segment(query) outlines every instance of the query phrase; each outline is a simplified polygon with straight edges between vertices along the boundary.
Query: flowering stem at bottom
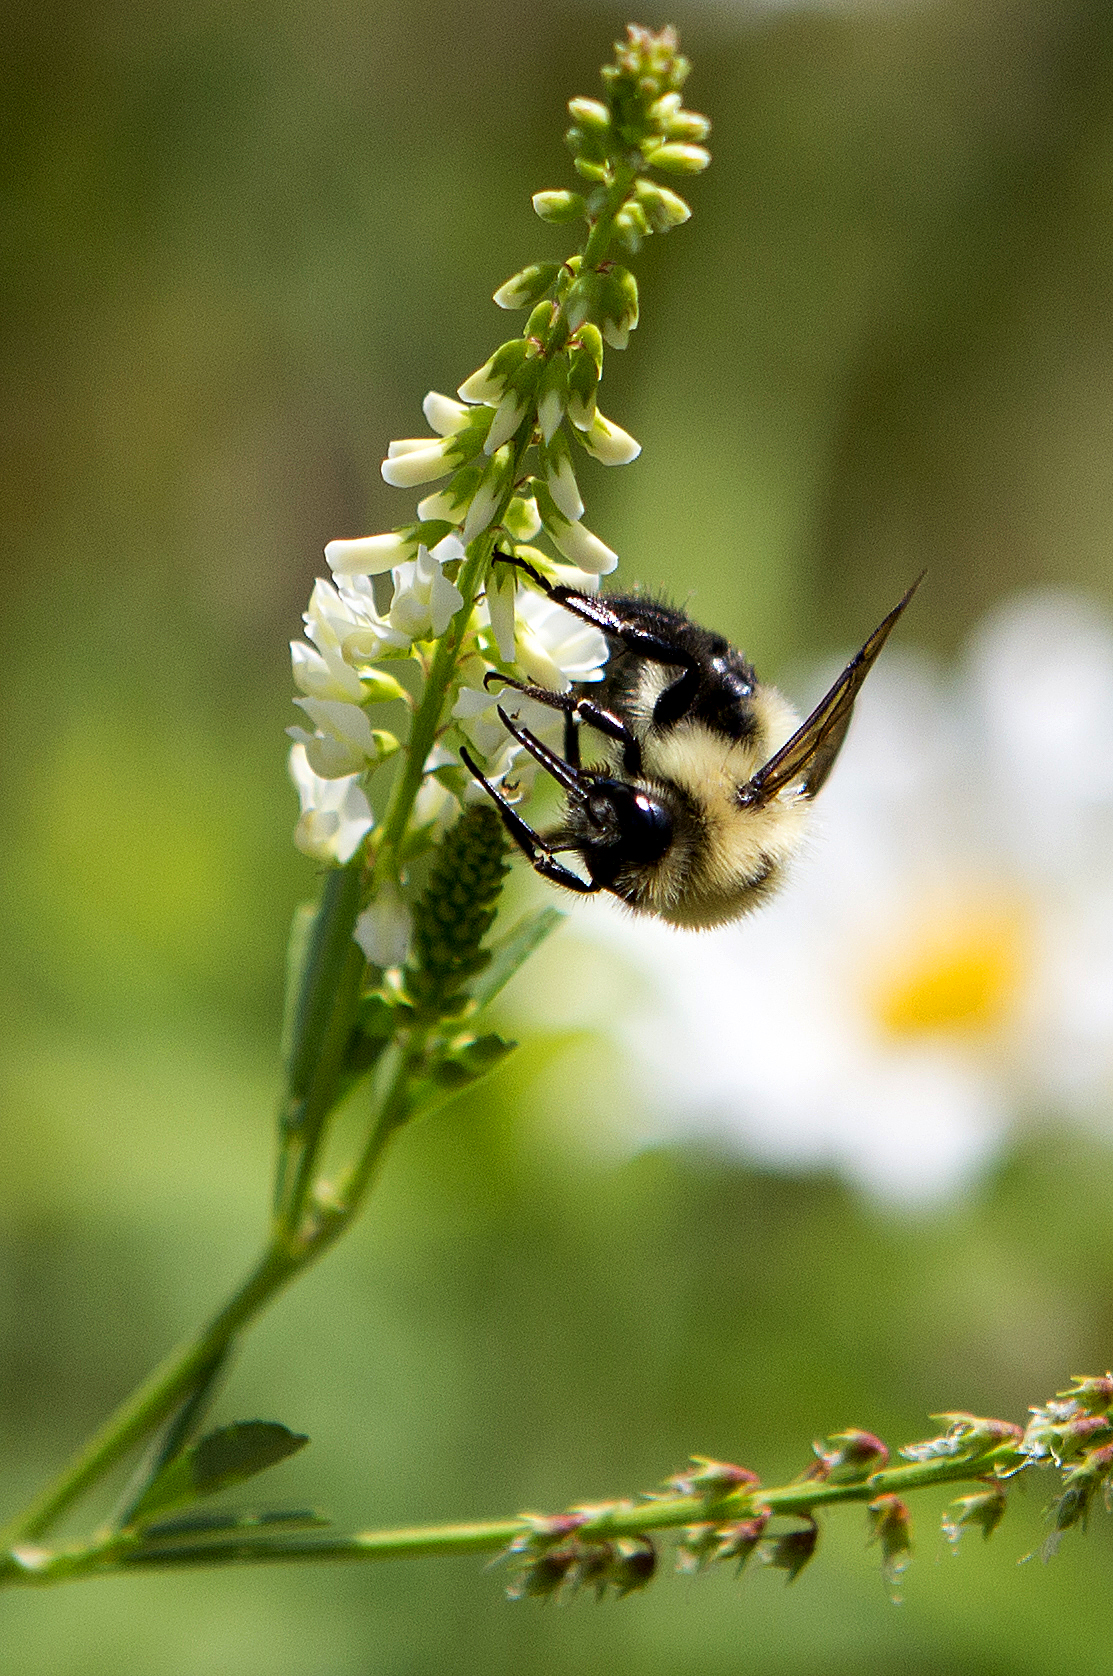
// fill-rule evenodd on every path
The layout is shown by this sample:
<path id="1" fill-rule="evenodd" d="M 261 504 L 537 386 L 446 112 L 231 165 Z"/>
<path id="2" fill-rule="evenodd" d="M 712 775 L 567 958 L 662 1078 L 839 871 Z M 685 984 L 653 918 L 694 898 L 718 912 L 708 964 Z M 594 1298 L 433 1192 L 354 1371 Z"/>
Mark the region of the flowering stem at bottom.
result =
<path id="1" fill-rule="evenodd" d="M 110 1572 L 248 1564 L 337 1561 L 370 1561 L 471 1553 L 498 1553 L 545 1528 L 543 1516 L 521 1515 L 498 1520 L 369 1531 L 334 1537 L 314 1534 L 279 1538 L 239 1534 L 223 1541 L 144 1544 L 141 1534 L 125 1532 L 79 1550 L 20 1550 L 0 1567 L 0 1584 L 41 1585 Z M 782 1516 L 810 1517 L 820 1507 L 875 1500 L 882 1496 L 969 1481 L 980 1482 L 1032 1464 L 1011 1442 L 966 1459 L 941 1457 L 885 1468 L 858 1482 L 840 1484 L 804 1479 L 780 1487 L 755 1487 L 715 1499 L 691 1495 L 665 1495 L 641 1502 L 621 1501 L 584 1508 L 575 1532 L 580 1539 L 602 1540 L 708 1523 L 729 1523 L 767 1512 Z"/>

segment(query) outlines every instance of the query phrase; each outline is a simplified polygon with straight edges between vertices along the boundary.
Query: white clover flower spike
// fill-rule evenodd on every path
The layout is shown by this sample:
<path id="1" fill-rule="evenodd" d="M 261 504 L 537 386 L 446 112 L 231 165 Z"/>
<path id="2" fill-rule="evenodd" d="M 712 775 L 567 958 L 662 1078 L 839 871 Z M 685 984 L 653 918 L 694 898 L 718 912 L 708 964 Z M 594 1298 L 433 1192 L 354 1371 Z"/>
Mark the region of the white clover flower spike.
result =
<path id="1" fill-rule="evenodd" d="M 351 859 L 362 840 L 374 825 L 370 807 L 356 775 L 343 778 L 323 778 L 315 774 L 308 764 L 304 744 L 294 743 L 289 754 L 289 771 L 298 793 L 301 812 L 295 831 L 295 842 L 299 850 L 317 861 L 343 865 Z"/>

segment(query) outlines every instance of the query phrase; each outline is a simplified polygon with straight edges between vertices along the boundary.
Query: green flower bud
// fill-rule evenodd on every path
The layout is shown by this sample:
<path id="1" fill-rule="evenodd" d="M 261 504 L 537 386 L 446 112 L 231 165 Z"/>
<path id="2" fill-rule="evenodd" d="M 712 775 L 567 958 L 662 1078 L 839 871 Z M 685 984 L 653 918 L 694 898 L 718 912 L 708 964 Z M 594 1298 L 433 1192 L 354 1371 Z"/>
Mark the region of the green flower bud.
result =
<path id="1" fill-rule="evenodd" d="M 585 97 L 573 97 L 568 102 L 567 107 L 576 124 L 582 128 L 595 134 L 604 135 L 609 133 L 611 125 L 611 114 L 607 106 L 601 101 Z"/>
<path id="2" fill-rule="evenodd" d="M 670 140 L 700 143 L 707 139 L 711 130 L 711 124 L 708 118 L 697 112 L 685 109 L 679 111 L 667 121 L 664 129 Z"/>
<path id="3" fill-rule="evenodd" d="M 579 520 L 584 513 L 584 504 L 580 495 L 574 472 L 568 435 L 564 429 L 558 429 L 550 444 L 541 446 L 539 451 L 540 461 L 549 491 L 559 511 L 571 522 Z"/>
<path id="4" fill-rule="evenodd" d="M 565 143 L 573 153 L 575 160 L 585 160 L 597 166 L 609 167 L 608 148 L 608 138 L 589 129 L 574 126 L 565 133 Z"/>
<path id="5" fill-rule="evenodd" d="M 636 202 L 629 202 L 616 215 L 614 225 L 617 242 L 630 254 L 635 254 L 639 249 L 644 238 L 649 236 L 651 229 L 646 215 Z"/>
<path id="6" fill-rule="evenodd" d="M 544 342 L 547 338 L 553 321 L 556 306 L 550 299 L 537 304 L 528 318 L 523 335 L 527 340 Z"/>
<path id="7" fill-rule="evenodd" d="M 706 169 L 711 161 L 710 153 L 702 146 L 684 142 L 667 141 L 662 143 L 656 141 L 642 147 L 647 165 L 669 172 L 679 174 L 696 174 Z"/>
<path id="8" fill-rule="evenodd" d="M 562 352 L 553 356 L 545 366 L 538 386 L 537 401 L 538 422 L 544 442 L 548 443 L 563 419 L 568 403 L 568 388 L 569 368 L 568 355 Z"/>
<path id="9" fill-rule="evenodd" d="M 407 991 L 423 1011 L 437 1015 L 489 961 L 489 953 L 480 947 L 495 918 L 503 880 L 509 869 L 506 859 L 507 838 L 495 809 L 486 803 L 470 806 L 445 836 L 435 856 L 426 886 L 413 908 L 412 961 L 407 973 Z"/>
<path id="10" fill-rule="evenodd" d="M 690 207 L 677 193 L 641 177 L 635 184 L 636 199 L 652 230 L 657 233 L 664 233 L 688 220 L 691 215 Z"/>
<path id="11" fill-rule="evenodd" d="M 989 1539 L 1006 1511 L 1007 1501 L 1004 1491 L 998 1486 L 958 1499 L 942 1520 L 943 1533 L 953 1546 L 957 1544 L 966 1529 L 973 1527 L 981 1528 L 984 1541 Z"/>
<path id="12" fill-rule="evenodd" d="M 532 204 L 535 212 L 543 221 L 554 224 L 570 223 L 586 215 L 586 204 L 582 195 L 573 191 L 561 190 L 545 190 L 532 195 Z"/>
<path id="13" fill-rule="evenodd" d="M 595 362 L 598 377 L 602 373 L 604 354 L 603 339 L 597 326 L 592 323 L 587 323 L 576 333 L 578 346 L 587 352 Z"/>
<path id="14" fill-rule="evenodd" d="M 613 1557 L 608 1567 L 607 1580 L 621 1598 L 634 1591 L 646 1587 L 656 1573 L 657 1555 L 654 1543 L 645 1535 L 618 1539 L 613 1543 Z"/>
<path id="15" fill-rule="evenodd" d="M 469 506 L 461 534 L 465 547 L 488 527 L 497 514 L 507 486 L 512 462 L 512 450 L 505 444 L 491 458 Z"/>
<path id="16" fill-rule="evenodd" d="M 647 116 L 653 130 L 672 140 L 701 142 L 708 137 L 711 127 L 710 121 L 702 114 L 682 108 L 680 93 L 675 91 L 665 95 L 650 106 Z"/>
<path id="17" fill-rule="evenodd" d="M 482 456 L 460 468 L 445 487 L 419 502 L 417 508 L 419 518 L 424 522 L 434 522 L 446 525 L 446 532 L 454 528 L 471 503 L 486 473 L 488 464 L 486 457 Z M 437 543 L 425 542 L 430 548 Z"/>
<path id="18" fill-rule="evenodd" d="M 734 1464 L 700 1456 L 693 1456 L 691 1467 L 667 1480 L 665 1485 L 679 1494 L 697 1497 L 713 1502 L 742 1489 L 753 1489 L 760 1486 L 760 1478 L 755 1472 Z"/>
<path id="19" fill-rule="evenodd" d="M 518 272 L 495 292 L 493 300 L 501 309 L 512 310 L 531 306 L 551 289 L 559 271 L 560 263 L 535 263 Z"/>
<path id="20" fill-rule="evenodd" d="M 382 762 L 397 752 L 400 748 L 400 742 L 394 734 L 386 730 L 378 729 L 372 729 L 372 736 L 375 747 L 374 762 Z"/>
<path id="21" fill-rule="evenodd" d="M 785 1570 L 787 1574 L 786 1582 L 791 1583 L 813 1556 L 817 1545 L 819 1532 L 817 1524 L 810 1517 L 806 1526 L 771 1540 L 761 1555 L 768 1565 Z"/>
<path id="22" fill-rule="evenodd" d="M 484 451 L 491 456 L 514 436 L 523 422 L 530 406 L 530 394 L 520 390 L 515 383 L 508 388 L 494 413 Z"/>
<path id="23" fill-rule="evenodd" d="M 523 363 L 529 347 L 521 337 L 507 341 L 498 348 L 485 364 L 459 386 L 458 393 L 462 400 L 474 404 L 481 403 L 497 408 L 512 376 Z"/>
<path id="24" fill-rule="evenodd" d="M 596 313 L 601 305 L 605 282 L 599 274 L 592 272 L 577 278 L 569 290 L 564 301 L 564 312 L 570 331 L 575 332 Z"/>
<path id="25" fill-rule="evenodd" d="M 894 1588 L 910 1564 L 912 1547 L 911 1536 L 911 1519 L 907 1505 L 895 1494 L 884 1494 L 868 1505 L 867 1512 L 869 1527 L 867 1545 L 877 1541 L 881 1549 L 883 1575 L 890 1588 Z"/>
<path id="26" fill-rule="evenodd" d="M 569 362 L 567 412 L 572 422 L 578 429 L 586 431 L 593 427 L 596 415 L 596 398 L 601 366 L 602 340 L 597 328 L 585 324 L 579 333 L 580 343 L 572 352 Z M 586 340 L 589 331 L 593 334 L 590 348 Z M 595 340 L 599 340 L 599 355 L 594 352 Z"/>
<path id="27" fill-rule="evenodd" d="M 867 1478 L 887 1464 L 889 1457 L 888 1447 L 875 1435 L 857 1428 L 830 1435 L 824 1442 L 813 1443 L 816 1460 L 806 1474 L 810 1478 L 837 1483 L 857 1482 Z"/>
<path id="28" fill-rule="evenodd" d="M 672 91 L 663 95 L 651 104 L 646 113 L 647 119 L 654 128 L 664 132 L 669 121 L 680 111 L 682 103 L 681 94 L 677 91 Z"/>
<path id="29" fill-rule="evenodd" d="M 610 170 L 606 163 L 592 161 L 581 155 L 575 155 L 573 162 L 573 166 L 582 177 L 593 182 L 603 184 L 607 183 L 610 177 Z"/>
<path id="30" fill-rule="evenodd" d="M 541 527 L 540 516 L 534 496 L 519 496 L 512 497 L 503 518 L 503 526 L 515 544 L 529 542 L 539 531 Z"/>
<path id="31" fill-rule="evenodd" d="M 630 331 L 636 328 L 639 314 L 638 291 L 635 278 L 627 268 L 616 265 L 602 279 L 598 311 L 603 336 L 610 347 L 623 350 L 627 345 Z"/>
<path id="32" fill-rule="evenodd" d="M 373 668 L 360 676 L 363 693 L 362 703 L 375 702 L 408 701 L 408 694 L 398 681 L 386 673 Z"/>
<path id="33" fill-rule="evenodd" d="M 725 1561 L 736 1560 L 739 1574 L 762 1540 L 770 1517 L 768 1510 L 764 1510 L 749 1519 L 733 1522 L 719 1527 L 719 1540 L 714 1558 Z"/>

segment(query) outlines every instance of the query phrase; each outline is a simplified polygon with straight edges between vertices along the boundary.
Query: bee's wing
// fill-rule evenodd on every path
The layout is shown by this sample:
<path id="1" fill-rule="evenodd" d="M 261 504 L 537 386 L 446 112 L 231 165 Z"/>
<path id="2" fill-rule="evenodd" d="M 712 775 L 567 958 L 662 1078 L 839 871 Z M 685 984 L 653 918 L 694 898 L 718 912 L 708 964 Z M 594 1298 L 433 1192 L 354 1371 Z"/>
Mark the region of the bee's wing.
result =
<path id="1" fill-rule="evenodd" d="M 786 744 L 755 774 L 741 792 L 745 804 L 763 803 L 793 782 L 798 784 L 801 794 L 811 799 L 818 793 L 830 773 L 846 735 L 856 697 L 866 677 L 896 623 L 922 581 L 921 574 L 852 659 L 827 694 Z"/>

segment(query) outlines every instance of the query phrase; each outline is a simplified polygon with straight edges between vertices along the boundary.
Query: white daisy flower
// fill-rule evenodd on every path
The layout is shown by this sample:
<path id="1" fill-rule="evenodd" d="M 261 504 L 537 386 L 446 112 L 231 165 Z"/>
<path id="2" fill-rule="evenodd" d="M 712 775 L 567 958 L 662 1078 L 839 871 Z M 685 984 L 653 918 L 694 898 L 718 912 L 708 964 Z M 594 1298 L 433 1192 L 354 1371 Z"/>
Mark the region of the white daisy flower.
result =
<path id="1" fill-rule="evenodd" d="M 742 923 L 696 936 L 614 910 L 579 914 L 578 928 L 626 953 L 652 995 L 624 1032 L 651 1112 L 641 1140 L 707 1135 L 776 1166 L 834 1166 L 882 1197 L 905 1202 L 936 1200 L 960 1188 L 997 1150 L 1021 1117 L 1075 1116 L 1113 1137 L 1113 632 L 1088 604 L 1061 596 L 1036 596 L 1007 605 L 983 626 L 958 677 L 948 681 L 893 650 L 866 683 L 847 745 L 816 809 L 816 837 L 779 899 Z"/>

